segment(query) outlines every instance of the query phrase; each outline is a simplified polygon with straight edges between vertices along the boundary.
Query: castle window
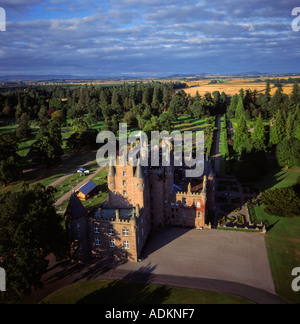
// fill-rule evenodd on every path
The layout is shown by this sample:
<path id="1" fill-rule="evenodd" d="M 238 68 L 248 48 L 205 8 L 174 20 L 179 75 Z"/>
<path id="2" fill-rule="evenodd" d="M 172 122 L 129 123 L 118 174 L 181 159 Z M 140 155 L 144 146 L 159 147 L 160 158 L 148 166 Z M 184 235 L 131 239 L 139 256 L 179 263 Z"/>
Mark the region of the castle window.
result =
<path id="1" fill-rule="evenodd" d="M 201 218 L 201 212 L 198 212 L 198 218 Z"/>
<path id="2" fill-rule="evenodd" d="M 127 193 L 124 189 L 123 194 L 125 196 L 127 196 Z"/>
<path id="3" fill-rule="evenodd" d="M 123 244 L 124 249 L 130 250 L 128 249 L 130 249 L 130 245 L 129 241 L 124 241 Z"/>
<path id="4" fill-rule="evenodd" d="M 126 177 L 126 172 L 123 172 L 123 176 Z"/>
<path id="5" fill-rule="evenodd" d="M 123 180 L 123 186 L 126 186 L 126 182 L 127 181 Z"/>
<path id="6" fill-rule="evenodd" d="M 200 208 L 200 202 L 197 202 L 196 205 L 197 208 Z"/>
<path id="7" fill-rule="evenodd" d="M 113 228 L 109 228 L 109 235 L 114 235 L 114 229 Z"/>
<path id="8" fill-rule="evenodd" d="M 123 229 L 123 236 L 129 236 L 129 230 L 127 229 Z"/>
<path id="9" fill-rule="evenodd" d="M 94 229 L 94 233 L 97 234 L 101 233 L 100 232 L 99 227 L 95 227 Z"/>
<path id="10" fill-rule="evenodd" d="M 112 249 L 113 248 L 115 247 L 115 243 L 114 239 L 110 239 L 109 241 L 109 245 Z"/>
<path id="11" fill-rule="evenodd" d="M 140 184 L 137 184 L 137 188 L 140 188 Z"/>
<path id="12" fill-rule="evenodd" d="M 101 246 L 101 240 L 99 238 L 95 238 L 95 245 L 97 246 Z"/>

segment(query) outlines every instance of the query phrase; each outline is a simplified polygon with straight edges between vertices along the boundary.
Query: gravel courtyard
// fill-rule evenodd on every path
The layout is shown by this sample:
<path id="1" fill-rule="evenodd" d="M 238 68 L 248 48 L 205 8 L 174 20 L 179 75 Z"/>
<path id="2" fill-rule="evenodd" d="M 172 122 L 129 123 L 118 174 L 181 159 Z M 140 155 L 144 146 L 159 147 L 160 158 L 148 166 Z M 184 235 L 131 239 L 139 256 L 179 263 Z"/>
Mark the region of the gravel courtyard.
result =
<path id="1" fill-rule="evenodd" d="M 143 255 L 143 262 L 135 264 L 130 262 L 120 267 L 121 269 L 135 270 L 152 265 L 154 274 L 199 278 L 214 279 L 239 283 L 264 290 L 275 294 L 274 285 L 268 260 L 267 251 L 265 244 L 264 234 L 212 230 L 190 230 L 179 228 L 170 228 L 161 230 L 153 234 L 150 238 Z"/>

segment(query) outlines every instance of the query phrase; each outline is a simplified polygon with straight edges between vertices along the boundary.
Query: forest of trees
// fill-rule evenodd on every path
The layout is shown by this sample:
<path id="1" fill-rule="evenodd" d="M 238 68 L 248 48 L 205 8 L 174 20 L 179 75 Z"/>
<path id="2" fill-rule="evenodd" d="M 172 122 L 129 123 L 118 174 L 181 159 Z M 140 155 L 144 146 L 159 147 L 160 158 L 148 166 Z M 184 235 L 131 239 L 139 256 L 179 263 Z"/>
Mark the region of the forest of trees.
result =
<path id="1" fill-rule="evenodd" d="M 246 92 L 242 89 L 239 94 L 232 97 L 230 106 L 228 107 L 227 114 L 228 118 L 237 120 L 237 128 L 234 134 L 233 143 L 234 150 L 239 153 L 240 164 L 237 173 L 238 177 L 244 181 L 249 179 L 254 180 L 264 174 L 266 162 L 266 153 L 270 153 L 276 155 L 279 166 L 284 167 L 300 166 L 300 89 L 298 83 L 294 84 L 292 92 L 289 96 L 283 93 L 282 87 L 280 85 L 272 97 L 271 92 L 270 81 L 268 81 L 265 93 L 259 94 L 255 91 L 246 90 Z M 252 131 L 250 131 L 247 123 L 255 121 Z M 267 121 L 267 127 L 264 121 Z"/>
<path id="2" fill-rule="evenodd" d="M 56 87 L 48 90 L 42 87 L 30 87 L 21 91 L 10 91 L 0 95 L 0 116 L 3 121 L 16 120 L 18 125 L 14 139 L 16 146 L 19 140 L 28 138 L 31 134 L 30 122 L 40 128 L 28 155 L 28 159 L 35 165 L 53 165 L 60 161 L 63 153 L 62 144 L 61 127 L 67 125 L 72 126 L 73 131 L 67 142 L 68 147 L 74 152 L 84 148 L 95 148 L 95 139 L 98 132 L 94 129 L 90 129 L 90 125 L 102 122 L 106 129 L 114 132 L 118 131 L 120 122 L 125 122 L 131 127 L 140 129 L 148 133 L 153 130 L 163 130 L 172 131 L 174 123 L 182 114 L 200 119 L 213 116 L 219 113 L 225 113 L 227 108 L 227 95 L 216 90 L 213 94 L 207 93 L 202 97 L 198 94 L 193 98 L 182 90 L 175 90 L 186 85 L 175 83 L 150 82 L 130 84 L 126 83 L 118 86 L 102 86 L 96 87 L 92 85 L 79 87 Z M 8 176 L 9 163 L 16 164 L 16 153 L 6 155 L 0 163 L 0 174 L 4 176 L 0 179 L 5 185 L 15 180 L 16 176 Z M 5 140 L 2 136 L 0 141 Z"/>
<path id="3" fill-rule="evenodd" d="M 66 144 L 73 152 L 96 144 L 97 131 L 89 126 L 102 121 L 107 130 L 117 132 L 120 122 L 125 122 L 131 127 L 140 129 L 148 133 L 155 130 L 164 130 L 171 131 L 179 116 L 183 115 L 198 119 L 202 119 L 226 113 L 229 120 L 236 120 L 237 124 L 231 148 L 238 160 L 237 175 L 241 181 L 252 181 L 263 175 L 267 169 L 266 154 L 276 156 L 279 166 L 284 167 L 300 166 L 300 89 L 298 83 L 294 84 L 292 93 L 288 95 L 284 94 L 282 87 L 278 85 L 276 92 L 271 96 L 271 81 L 267 81 L 265 93 L 242 89 L 230 99 L 224 92 L 206 93 L 202 98 L 198 92 L 193 98 L 182 90 L 175 91 L 179 84 L 155 82 L 96 87 L 92 85 L 80 87 L 56 87 L 52 89 L 33 87 L 20 91 L 9 91 L 0 95 L 0 113 L 1 121 L 9 123 L 17 121 L 16 135 L 0 135 L 0 182 L 6 185 L 21 179 L 22 171 L 18 149 L 19 142 L 32 135 L 29 121 L 39 127 L 28 154 L 28 159 L 35 165 L 56 165 L 63 157 L 62 140 L 62 126 L 69 124 L 72 130 Z M 61 221 L 54 208 L 54 189 L 36 185 L 30 188 L 25 184 L 21 191 L 0 194 L 0 252 L 9 275 L 10 287 L 9 293 L 12 300 L 17 300 L 23 295 L 30 292 L 32 286 L 39 287 L 41 276 L 48 264 L 44 257 L 53 252 L 59 259 L 67 256 L 68 244 Z M 283 206 L 287 216 L 300 215 L 299 204 L 299 180 L 298 185 L 291 189 L 283 189 L 265 193 L 262 197 L 270 212 L 281 213 Z M 294 201 L 287 209 L 289 198 Z M 248 125 L 250 121 L 253 127 L 251 132 Z M 17 269 L 25 269 L 22 273 Z M 278 203 L 280 196 L 282 203 Z"/>
<path id="4" fill-rule="evenodd" d="M 238 121 L 238 127 L 235 133 L 234 144 L 234 151 L 246 154 L 254 150 L 264 152 L 277 150 L 279 164 L 287 166 L 296 163 L 298 150 L 294 149 L 296 157 L 286 161 L 285 157 L 286 147 L 290 147 L 290 143 L 279 145 L 283 140 L 293 142 L 297 149 L 300 136 L 300 92 L 298 83 L 294 84 L 292 93 L 287 96 L 279 84 L 275 93 L 271 96 L 271 80 L 267 80 L 266 89 L 264 93 L 242 89 L 230 99 L 225 93 L 217 91 L 200 96 L 198 91 L 194 97 L 177 88 L 183 85 L 172 83 L 155 82 L 99 86 L 87 85 L 79 87 L 73 87 L 65 86 L 49 88 L 43 87 L 29 87 L 20 91 L 9 91 L 0 95 L 0 116 L 3 121 L 16 120 L 18 125 L 15 136 L 11 139 L 1 136 L 0 145 L 6 145 L 7 141 L 12 141 L 12 150 L 2 154 L 0 165 L 0 179 L 5 185 L 16 179 L 18 173 L 12 174 L 8 171 L 19 165 L 16 150 L 19 140 L 26 139 L 31 133 L 29 121 L 40 128 L 28 155 L 28 159 L 35 164 L 50 165 L 58 163 L 63 155 L 61 127 L 67 124 L 72 127 L 72 134 L 67 140 L 68 147 L 74 152 L 85 148 L 94 148 L 97 131 L 89 126 L 102 121 L 106 129 L 114 132 L 118 131 L 120 122 L 126 122 L 131 127 L 140 129 L 148 133 L 154 130 L 163 130 L 172 131 L 174 124 L 180 115 L 185 115 L 193 118 L 202 119 L 226 113 L 229 120 L 233 118 Z M 254 132 L 250 133 L 246 124 L 255 121 Z M 272 128 L 265 128 L 263 121 L 271 121 Z"/>

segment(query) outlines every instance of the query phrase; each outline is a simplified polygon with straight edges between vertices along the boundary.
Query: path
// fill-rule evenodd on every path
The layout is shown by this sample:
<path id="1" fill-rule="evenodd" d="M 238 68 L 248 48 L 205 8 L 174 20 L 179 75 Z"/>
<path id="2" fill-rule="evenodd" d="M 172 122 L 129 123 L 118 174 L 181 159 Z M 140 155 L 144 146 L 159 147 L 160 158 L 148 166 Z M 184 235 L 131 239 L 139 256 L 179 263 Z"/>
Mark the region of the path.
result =
<path id="1" fill-rule="evenodd" d="M 59 184 L 64 181 L 72 175 L 78 171 L 76 170 L 74 171 L 73 171 L 56 180 L 56 181 L 49 185 L 49 188 L 50 186 L 55 187 Z M 85 164 L 80 166 L 82 168 L 86 167 L 94 162 L 95 161 L 90 161 L 86 163 Z"/>
<path id="2" fill-rule="evenodd" d="M 85 179 L 74 188 L 71 190 L 69 192 L 59 199 L 58 199 L 54 205 L 57 207 L 63 204 L 66 200 L 70 198 L 72 194 L 72 192 L 77 190 L 81 187 L 87 182 L 93 179 L 96 175 L 102 171 L 105 167 L 101 167 L 97 169 L 95 173 L 92 174 L 87 177 L 85 177 Z"/>
<path id="3" fill-rule="evenodd" d="M 214 158 L 215 164 L 214 162 L 214 167 L 216 174 L 219 174 L 220 172 L 220 162 L 221 156 L 220 152 L 221 136 L 221 115 L 218 115 L 217 118 L 217 124 L 218 130 L 217 132 L 215 142 L 216 140 L 216 150 L 214 156 L 215 156 Z"/>

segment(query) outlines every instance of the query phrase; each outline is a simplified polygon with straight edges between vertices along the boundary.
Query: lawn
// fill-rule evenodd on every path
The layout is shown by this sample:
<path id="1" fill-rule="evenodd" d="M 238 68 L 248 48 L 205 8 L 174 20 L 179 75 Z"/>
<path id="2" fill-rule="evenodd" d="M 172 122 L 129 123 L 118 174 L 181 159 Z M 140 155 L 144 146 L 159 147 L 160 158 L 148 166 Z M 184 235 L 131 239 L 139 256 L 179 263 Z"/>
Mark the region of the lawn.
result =
<path id="1" fill-rule="evenodd" d="M 281 217 L 267 214 L 264 210 L 263 206 L 259 206 L 254 208 L 257 221 L 258 222 L 268 223 L 269 227 L 266 237 L 266 243 L 271 269 L 276 290 L 277 293 L 291 303 L 300 303 L 300 294 L 292 291 L 291 284 L 294 277 L 291 276 L 292 270 L 300 265 L 300 217 L 288 218 Z M 274 159 L 268 160 L 269 171 L 261 180 L 252 184 L 263 191 L 268 189 L 272 189 L 285 187 L 289 187 L 295 184 L 300 173 L 300 168 L 292 168 L 288 170 L 280 169 Z"/>
<path id="2" fill-rule="evenodd" d="M 248 300 L 244 299 L 237 296 L 198 290 L 156 285 L 137 283 L 131 283 L 123 281 L 88 281 L 74 284 L 70 286 L 63 288 L 47 297 L 40 303 L 45 304 L 112 304 L 116 305 L 121 304 L 204 304 L 253 304 Z"/>
<path id="3" fill-rule="evenodd" d="M 80 166 L 90 161 L 94 161 L 96 157 L 96 151 L 85 151 L 74 155 L 67 159 L 64 159 L 59 165 L 48 168 L 42 168 L 31 171 L 24 174 L 23 180 L 27 182 L 28 184 L 41 183 L 45 186 L 49 186 L 49 185 L 63 176 L 78 169 Z M 8 191 L 6 190 L 16 191 L 20 189 L 22 183 L 21 181 L 8 186 L 5 188 L 4 186 L 0 187 L 0 191 Z"/>
<path id="4" fill-rule="evenodd" d="M 270 189 L 289 187 L 295 185 L 297 181 L 297 179 L 300 175 L 300 167 L 295 167 L 288 169 L 283 169 L 278 166 L 277 161 L 275 157 L 270 156 L 270 157 L 267 161 L 268 168 L 268 172 L 258 181 L 252 183 L 252 185 L 259 189 L 259 190 L 264 191 Z"/>
<path id="5" fill-rule="evenodd" d="M 104 199 L 108 196 L 107 177 L 108 168 L 106 167 L 91 180 L 93 182 L 97 185 L 97 193 L 87 201 L 81 201 L 86 209 L 91 209 L 97 206 L 102 203 Z M 57 200 L 66 194 L 79 184 L 81 182 L 85 180 L 82 176 L 81 178 L 79 173 L 76 173 L 61 183 L 56 186 L 57 192 L 55 196 L 56 200 Z M 69 202 L 68 198 L 64 203 L 57 207 L 57 211 L 64 211 L 67 207 Z M 97 163 L 93 163 L 89 168 L 92 173 L 96 171 L 99 167 Z"/>
<path id="6" fill-rule="evenodd" d="M 19 145 L 17 152 L 17 153 L 21 158 L 21 163 L 24 168 L 28 167 L 29 163 L 26 157 L 29 151 L 31 146 L 35 141 L 35 136 L 36 136 L 38 132 L 38 128 L 36 128 L 32 127 L 32 131 L 30 136 L 29 138 L 20 140 Z M 3 135 L 15 135 L 16 129 L 17 129 L 17 125 L 13 124 L 14 125 L 2 126 L 0 128 L 0 134 Z"/>
<path id="7" fill-rule="evenodd" d="M 209 124 L 208 125 L 207 120 L 199 120 L 199 119 L 186 116 L 180 116 L 177 122 L 174 122 L 174 131 L 178 131 L 182 132 L 187 131 L 194 131 L 192 132 L 200 131 L 204 131 Z"/>
<path id="8" fill-rule="evenodd" d="M 295 267 L 299 267 L 300 263 L 300 217 L 290 218 L 285 218 L 267 214 L 264 210 L 262 205 L 258 207 L 255 207 L 255 213 L 258 221 L 267 222 L 269 223 L 270 227 L 266 236 L 266 243 L 270 265 L 277 294 L 284 298 L 291 303 L 300 303 L 300 294 L 293 291 L 291 287 L 292 280 L 295 278 L 291 276 L 292 271 Z"/>

